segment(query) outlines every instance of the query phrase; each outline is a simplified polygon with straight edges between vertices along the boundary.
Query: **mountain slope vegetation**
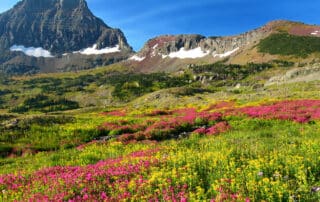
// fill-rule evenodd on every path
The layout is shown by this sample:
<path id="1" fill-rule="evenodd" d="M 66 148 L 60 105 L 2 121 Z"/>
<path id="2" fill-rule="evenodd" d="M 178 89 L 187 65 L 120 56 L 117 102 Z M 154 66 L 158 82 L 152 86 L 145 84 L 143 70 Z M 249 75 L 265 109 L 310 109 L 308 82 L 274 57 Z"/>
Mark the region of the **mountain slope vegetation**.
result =
<path id="1" fill-rule="evenodd" d="M 279 34 L 274 34 L 262 40 L 261 41 L 258 46 L 260 52 L 279 55 L 291 55 L 299 57 L 306 57 L 311 54 L 316 52 L 320 52 L 320 38 L 318 37 L 302 36 L 298 36 L 290 35 L 286 33 L 277 33 Z"/>

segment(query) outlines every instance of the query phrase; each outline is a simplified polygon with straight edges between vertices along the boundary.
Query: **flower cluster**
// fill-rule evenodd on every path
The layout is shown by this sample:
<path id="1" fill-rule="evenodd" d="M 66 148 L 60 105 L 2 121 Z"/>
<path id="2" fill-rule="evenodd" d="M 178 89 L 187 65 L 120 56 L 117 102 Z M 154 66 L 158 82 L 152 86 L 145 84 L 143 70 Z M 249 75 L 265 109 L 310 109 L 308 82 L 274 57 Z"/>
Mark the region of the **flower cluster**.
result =
<path id="1" fill-rule="evenodd" d="M 100 127 L 99 125 L 99 130 L 101 130 L 108 131 L 112 133 L 112 135 L 115 135 L 127 133 L 134 133 L 143 130 L 147 127 L 148 122 L 140 124 L 130 122 L 122 120 L 115 122 L 109 122 L 103 123 Z"/>
<path id="2" fill-rule="evenodd" d="M 256 106 L 252 106 L 229 110 L 229 114 L 238 115 L 244 114 L 250 117 L 254 118 L 275 119 L 286 120 L 290 120 L 301 123 L 306 123 L 315 120 L 320 119 L 320 100 L 295 100 L 293 101 L 282 101 L 269 105 Z"/>
<path id="3" fill-rule="evenodd" d="M 130 123 L 126 121 L 108 122 L 103 124 L 98 128 L 101 130 L 110 131 L 109 135 L 110 134 L 114 135 L 118 135 L 118 139 L 123 142 L 133 141 L 148 140 L 163 140 L 173 138 L 177 138 L 184 134 L 190 133 L 196 129 L 200 128 L 204 126 L 208 128 L 208 134 L 216 134 L 221 132 L 225 132 L 228 127 L 221 128 L 221 126 L 226 124 L 223 120 L 222 113 L 218 112 L 213 112 L 203 111 L 199 112 L 193 108 L 184 108 L 180 109 L 168 111 L 155 111 L 144 116 L 136 116 L 137 121 Z M 220 125 L 214 126 L 217 122 L 223 122 Z M 136 124 L 136 122 L 140 123 L 142 124 Z"/>
<path id="4" fill-rule="evenodd" d="M 203 135 L 215 135 L 226 132 L 232 127 L 225 121 L 222 122 L 220 122 L 208 128 L 202 127 L 197 129 L 193 131 L 193 133 Z"/>
<path id="5" fill-rule="evenodd" d="M 0 176 L 0 201 L 64 201 L 68 202 L 83 201 L 178 201 L 182 202 L 193 201 L 210 201 L 214 202 L 227 201 L 319 201 L 319 160 L 320 142 L 319 138 L 320 101 L 314 100 L 300 100 L 296 101 L 284 101 L 259 106 L 233 107 L 227 103 L 216 105 L 216 109 L 198 111 L 192 108 L 158 111 L 137 115 L 131 114 L 124 117 L 102 117 L 106 122 L 100 125 L 99 129 L 116 138 L 107 143 L 98 140 L 85 144 L 73 149 L 67 149 L 50 153 L 45 152 L 32 156 L 27 156 L 23 158 L 11 159 L 14 163 L 1 166 L 3 173 L 14 173 Z M 190 138 L 160 143 L 153 141 L 173 138 L 192 133 L 205 135 L 200 138 L 196 135 Z M 251 120 L 250 117 L 260 119 L 280 119 L 289 121 Z M 276 127 L 260 127 L 262 123 L 275 124 Z M 233 130 L 216 138 L 215 135 L 228 131 L 231 127 L 232 124 Z M 290 139 L 287 131 L 288 126 L 294 139 Z M 313 124 L 303 125 L 292 122 L 304 123 L 314 121 Z M 140 142 L 131 145 L 131 142 L 143 140 L 150 143 Z M 50 165 L 60 165 L 55 167 L 42 168 Z M 42 165 L 33 167 L 33 163 Z M 238 117 L 224 117 L 229 115 Z"/>
<path id="6" fill-rule="evenodd" d="M 10 201 L 12 196 L 17 197 L 14 199 L 23 199 L 29 201 L 67 201 L 71 202 L 78 201 L 116 201 L 129 199 L 132 193 L 136 192 L 145 182 L 142 176 L 150 167 L 160 163 L 153 155 L 159 151 L 157 148 L 152 150 L 140 151 L 132 153 L 127 156 L 101 161 L 93 165 L 83 166 L 58 166 L 40 170 L 30 175 L 11 174 L 0 176 L 0 189 L 8 195 L 2 199 Z"/>

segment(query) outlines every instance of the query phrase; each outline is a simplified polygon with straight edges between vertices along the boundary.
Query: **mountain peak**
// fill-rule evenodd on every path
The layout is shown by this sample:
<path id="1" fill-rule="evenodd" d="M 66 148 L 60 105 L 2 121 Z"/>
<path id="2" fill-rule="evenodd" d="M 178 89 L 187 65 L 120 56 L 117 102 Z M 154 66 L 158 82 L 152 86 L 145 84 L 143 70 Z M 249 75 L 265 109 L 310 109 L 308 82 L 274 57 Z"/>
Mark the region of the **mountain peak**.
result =
<path id="1" fill-rule="evenodd" d="M 23 0 L 21 3 L 22 6 L 26 9 L 30 11 L 36 11 L 43 10 L 54 7 L 59 7 L 63 9 L 67 9 L 70 10 L 81 7 L 86 8 L 87 8 L 87 5 L 85 0 Z"/>
<path id="2" fill-rule="evenodd" d="M 68 53 L 84 49 L 95 46 L 97 49 L 110 48 L 118 46 L 122 49 L 131 51 L 131 47 L 128 45 L 123 33 L 118 29 L 113 29 L 105 24 L 102 20 L 94 16 L 89 9 L 85 0 L 23 0 L 10 10 L 0 15 L 0 50 L 6 50 L 14 45 L 18 45 L 26 47 L 40 47 L 54 54 L 54 55 Z"/>
<path id="3" fill-rule="evenodd" d="M 60 0 L 60 2 L 59 2 L 61 7 L 64 8 L 68 9 L 72 8 L 70 9 L 77 7 L 87 7 L 87 5 L 85 0 Z"/>
<path id="4" fill-rule="evenodd" d="M 93 14 L 88 7 L 86 0 L 21 0 L 12 9 L 0 14 L 0 54 L 0 72 L 19 73 L 42 71 L 50 72 L 53 71 L 63 71 L 77 69 L 85 69 L 113 63 L 126 58 L 132 51 L 122 31 L 118 29 L 111 28 Z"/>

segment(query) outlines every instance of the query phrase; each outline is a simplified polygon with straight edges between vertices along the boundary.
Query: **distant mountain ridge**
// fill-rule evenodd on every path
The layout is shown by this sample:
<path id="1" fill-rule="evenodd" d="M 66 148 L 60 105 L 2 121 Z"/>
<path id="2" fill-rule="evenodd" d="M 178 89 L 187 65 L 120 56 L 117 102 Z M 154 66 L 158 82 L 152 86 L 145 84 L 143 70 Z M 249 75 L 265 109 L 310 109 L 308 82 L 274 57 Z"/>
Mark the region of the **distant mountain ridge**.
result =
<path id="1" fill-rule="evenodd" d="M 197 34 L 164 35 L 148 40 L 142 49 L 136 53 L 131 48 L 122 30 L 111 28 L 100 19 L 94 16 L 89 9 L 85 0 L 21 0 L 12 9 L 0 14 L 0 74 L 11 75 L 17 75 L 56 72 L 75 71 L 103 66 L 119 62 L 123 65 L 132 68 L 138 72 L 176 72 L 191 65 L 208 64 L 223 60 L 227 63 L 244 64 L 252 62 L 261 63 L 279 59 L 289 60 L 293 62 L 302 62 L 300 57 L 307 58 L 312 53 L 320 53 L 318 46 L 320 42 L 320 27 L 301 23 L 282 20 L 272 21 L 259 28 L 234 36 L 207 37 Z M 319 57 L 312 55 L 310 60 Z M 262 51 L 261 44 L 262 40 L 264 44 Z"/>
<path id="2" fill-rule="evenodd" d="M 198 34 L 178 35 L 164 35 L 149 40 L 140 51 L 130 58 L 129 62 L 139 70 L 144 72 L 165 71 L 175 71 L 189 64 L 200 63 L 210 63 L 229 58 L 232 59 L 242 54 L 247 54 L 259 44 L 261 40 L 275 33 L 287 33 L 290 35 L 312 37 L 320 37 L 320 27 L 318 26 L 307 25 L 302 23 L 283 20 L 279 20 L 275 21 L 272 21 L 261 27 L 238 35 L 232 36 L 206 37 Z M 245 62 L 254 62 L 252 58 L 248 58 Z M 259 55 L 257 60 L 264 59 L 262 55 Z"/>

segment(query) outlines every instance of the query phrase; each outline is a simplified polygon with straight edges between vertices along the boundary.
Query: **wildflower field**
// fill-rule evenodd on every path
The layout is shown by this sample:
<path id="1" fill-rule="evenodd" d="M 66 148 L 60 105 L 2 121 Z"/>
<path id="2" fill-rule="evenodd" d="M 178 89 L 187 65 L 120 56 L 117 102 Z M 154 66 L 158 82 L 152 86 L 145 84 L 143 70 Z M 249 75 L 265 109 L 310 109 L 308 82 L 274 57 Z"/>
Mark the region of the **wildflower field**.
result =
<path id="1" fill-rule="evenodd" d="M 11 150 L 1 150 L 3 156 L 0 160 L 0 201 L 153 201 L 211 201 L 320 201 L 320 100 L 285 100 L 287 101 L 265 102 L 241 105 L 231 101 L 219 102 L 208 106 L 161 110 L 157 109 L 134 110 L 125 108 L 108 111 L 77 114 L 72 121 L 55 122 L 46 126 L 34 124 L 23 133 L 29 137 L 28 142 L 23 136 L 11 141 Z M 47 139 L 49 147 L 39 148 Z M 14 152 L 20 147 L 20 153 Z"/>

